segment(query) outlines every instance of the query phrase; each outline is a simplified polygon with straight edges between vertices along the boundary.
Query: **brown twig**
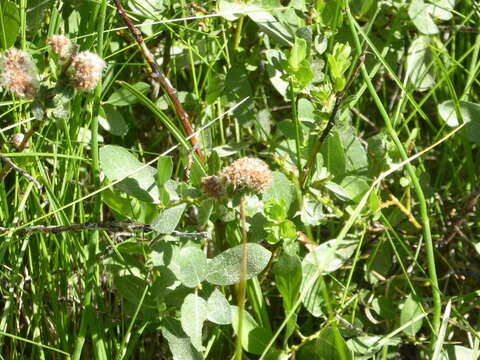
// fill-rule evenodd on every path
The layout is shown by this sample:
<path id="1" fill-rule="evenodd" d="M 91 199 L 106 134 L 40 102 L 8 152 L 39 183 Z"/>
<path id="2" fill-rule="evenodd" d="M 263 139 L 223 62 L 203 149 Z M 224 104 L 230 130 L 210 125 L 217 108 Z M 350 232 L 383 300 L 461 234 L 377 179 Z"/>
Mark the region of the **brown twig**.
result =
<path id="1" fill-rule="evenodd" d="M 313 149 L 307 162 L 302 173 L 300 175 L 299 181 L 300 187 L 303 187 L 306 179 L 311 170 L 316 159 L 316 157 L 324 141 L 332 129 L 335 123 L 337 113 L 340 108 L 342 101 L 353 82 L 356 78 L 359 72 L 360 68 L 363 63 L 365 59 L 365 49 L 359 58 L 357 63 L 355 67 L 352 72 L 348 82 L 343 90 L 337 94 L 337 96 L 331 113 L 329 117 L 327 125 L 320 136 L 315 144 Z"/>
<path id="2" fill-rule="evenodd" d="M 465 203 L 465 204 L 453 225 L 451 231 L 442 238 L 439 242 L 439 247 L 445 247 L 455 238 L 457 234 L 461 233 L 462 228 L 468 221 L 469 215 L 475 207 L 480 197 L 480 187 L 477 187 L 469 196 Z"/>
<path id="3" fill-rule="evenodd" d="M 136 231 L 149 232 L 154 231 L 149 225 L 130 223 L 132 222 L 123 221 L 125 222 L 114 222 L 94 223 L 88 222 L 79 224 L 61 225 L 37 225 L 19 229 L 17 230 L 6 227 L 0 227 L 0 235 L 9 232 L 15 232 L 20 234 L 37 233 L 46 233 L 55 234 L 65 232 L 79 232 L 91 230 L 98 231 L 105 231 L 114 233 L 127 231 L 132 232 Z M 173 231 L 170 235 L 181 237 L 185 237 L 194 238 L 199 237 L 206 238 L 210 236 L 207 232 L 185 232 Z"/>
<path id="4" fill-rule="evenodd" d="M 19 167 L 15 165 L 11 159 L 7 156 L 0 154 L 0 158 L 12 169 L 18 173 L 19 175 L 24 177 L 27 181 L 31 182 L 36 186 L 39 191 L 42 187 L 40 183 L 39 183 L 30 175 L 25 171 Z"/>
<path id="5" fill-rule="evenodd" d="M 21 143 L 18 147 L 18 152 L 22 152 L 27 146 L 28 142 L 40 125 L 41 121 L 41 120 L 36 119 L 33 123 L 31 129 L 25 134 L 24 138 Z M 7 161 L 5 166 L 0 173 L 0 182 L 3 181 L 13 168 L 12 167 L 13 162 L 9 162 Z"/>
<path id="6" fill-rule="evenodd" d="M 190 136 L 190 141 L 192 146 L 196 146 L 198 143 L 196 136 L 191 136 L 194 133 L 190 123 L 188 115 L 178 98 L 176 89 L 171 84 L 167 77 L 164 76 L 154 57 L 146 45 L 140 31 L 138 29 L 133 23 L 126 13 L 120 1 L 121 0 L 114 0 L 118 13 L 132 34 L 140 48 L 141 51 L 144 57 L 151 69 L 151 75 L 154 80 L 158 81 L 161 86 L 167 94 L 172 102 L 178 117 L 180 120 L 187 135 Z M 201 162 L 204 162 L 204 158 L 198 146 L 196 152 Z"/>

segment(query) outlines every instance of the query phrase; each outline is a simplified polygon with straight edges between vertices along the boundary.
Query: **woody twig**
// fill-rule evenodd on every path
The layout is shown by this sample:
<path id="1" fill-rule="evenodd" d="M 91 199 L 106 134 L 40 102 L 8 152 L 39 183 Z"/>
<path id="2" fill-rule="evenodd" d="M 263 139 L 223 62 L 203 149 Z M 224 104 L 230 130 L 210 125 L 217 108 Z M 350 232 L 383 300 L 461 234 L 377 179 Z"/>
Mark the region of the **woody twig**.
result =
<path id="1" fill-rule="evenodd" d="M 39 191 L 42 187 L 40 183 L 37 182 L 34 178 L 21 168 L 14 164 L 10 157 L 0 154 L 0 158 L 6 163 L 9 168 L 9 169 L 13 169 L 15 171 L 21 176 L 23 176 L 27 181 L 31 182 L 36 186 Z"/>
<path id="2" fill-rule="evenodd" d="M 117 12 L 131 32 L 137 43 L 144 57 L 151 69 L 151 75 L 153 79 L 157 81 L 167 94 L 172 102 L 178 117 L 180 120 L 186 133 L 190 138 L 191 145 L 195 147 L 198 143 L 196 136 L 192 136 L 194 132 L 191 126 L 188 115 L 178 98 L 176 89 L 171 84 L 167 77 L 162 72 L 154 57 L 146 45 L 140 31 L 138 29 L 133 23 L 126 13 L 120 1 L 121 0 L 113 0 L 117 9 Z M 205 161 L 201 152 L 201 151 L 197 145 L 196 152 L 201 162 Z"/>
<path id="3" fill-rule="evenodd" d="M 18 230 L 6 227 L 0 227 L 0 235 L 9 232 L 14 232 L 19 234 L 42 233 L 47 233 L 54 234 L 66 232 L 98 231 L 104 231 L 113 233 L 124 232 L 132 232 L 136 231 L 147 232 L 155 231 L 149 225 L 139 224 L 126 221 L 120 222 L 111 222 L 95 223 L 89 222 L 77 224 L 63 225 L 37 225 L 18 229 Z M 185 232 L 173 231 L 170 235 L 179 237 L 192 238 L 208 238 L 209 234 L 206 232 Z"/>

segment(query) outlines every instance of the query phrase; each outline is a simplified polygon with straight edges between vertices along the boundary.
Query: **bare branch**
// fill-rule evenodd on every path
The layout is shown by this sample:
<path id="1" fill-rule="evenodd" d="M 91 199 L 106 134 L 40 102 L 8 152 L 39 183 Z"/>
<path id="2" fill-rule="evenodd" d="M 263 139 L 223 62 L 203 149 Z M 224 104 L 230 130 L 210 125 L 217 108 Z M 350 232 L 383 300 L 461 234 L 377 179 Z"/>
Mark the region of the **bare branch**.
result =
<path id="1" fill-rule="evenodd" d="M 191 126 L 188 115 L 178 98 L 176 89 L 171 84 L 167 77 L 162 72 L 154 57 L 146 45 L 140 31 L 138 29 L 133 23 L 126 13 L 120 1 L 121 0 L 114 0 L 117 10 L 119 15 L 127 26 L 138 44 L 143 55 L 150 67 L 152 72 L 151 75 L 154 80 L 158 81 L 171 100 L 185 131 L 190 138 L 191 145 L 195 147 L 198 143 L 196 136 L 192 136 L 194 132 Z M 203 163 L 204 159 L 199 147 L 196 147 L 196 151 L 199 158 Z"/>
<path id="2" fill-rule="evenodd" d="M 92 230 L 95 231 L 105 231 L 114 233 L 121 232 L 132 232 L 136 231 L 149 232 L 154 231 L 150 225 L 138 224 L 126 221 L 121 222 L 114 222 L 94 223 L 88 222 L 79 224 L 61 225 L 36 225 L 17 230 L 6 227 L 0 227 L 0 234 L 11 232 L 15 232 L 20 234 L 41 233 L 48 233 L 53 234 L 65 232 L 79 232 Z M 170 235 L 179 237 L 192 238 L 207 238 L 210 236 L 208 232 L 187 232 L 173 231 Z"/>

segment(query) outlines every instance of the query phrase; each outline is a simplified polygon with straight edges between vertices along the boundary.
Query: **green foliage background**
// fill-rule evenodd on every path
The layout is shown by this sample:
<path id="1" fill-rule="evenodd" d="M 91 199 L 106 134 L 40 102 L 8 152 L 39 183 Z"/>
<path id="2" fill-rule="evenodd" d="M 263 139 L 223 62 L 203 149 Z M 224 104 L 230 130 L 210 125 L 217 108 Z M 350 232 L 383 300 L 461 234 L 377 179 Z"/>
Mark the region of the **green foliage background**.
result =
<path id="1" fill-rule="evenodd" d="M 125 0 L 123 4 L 190 116 L 205 163 L 196 155 L 168 97 L 153 79 L 139 48 L 110 1 L 0 0 L 0 46 L 3 51 L 13 46 L 32 54 L 42 82 L 42 99 L 21 99 L 4 89 L 0 103 L 3 170 L 10 160 L 42 185 L 40 190 L 19 171 L 11 171 L 0 184 L 0 292 L 0 356 L 4 359 L 218 359 L 222 358 L 267 359 L 478 359 L 478 325 L 479 257 L 478 222 L 478 146 L 480 142 L 480 58 L 480 5 L 474 0 L 349 1 L 345 0 L 221 0 L 215 1 Z M 263 158 L 272 171 L 272 184 L 263 194 L 237 194 L 225 199 L 209 199 L 202 190 L 202 180 L 242 156 Z M 46 40 L 53 34 L 67 34 L 80 49 L 95 52 L 108 63 L 101 82 L 92 93 L 74 92 L 62 75 L 62 63 L 47 46 Z M 248 262 L 242 275 L 242 216 L 247 220 Z M 18 151 L 9 139 L 17 133 L 32 134 L 24 151 Z M 241 276 L 247 276 L 245 312 L 238 308 Z M 68 226 L 83 223 L 83 231 L 54 231 L 33 226 Z M 110 224 L 96 231 L 92 224 Z"/>

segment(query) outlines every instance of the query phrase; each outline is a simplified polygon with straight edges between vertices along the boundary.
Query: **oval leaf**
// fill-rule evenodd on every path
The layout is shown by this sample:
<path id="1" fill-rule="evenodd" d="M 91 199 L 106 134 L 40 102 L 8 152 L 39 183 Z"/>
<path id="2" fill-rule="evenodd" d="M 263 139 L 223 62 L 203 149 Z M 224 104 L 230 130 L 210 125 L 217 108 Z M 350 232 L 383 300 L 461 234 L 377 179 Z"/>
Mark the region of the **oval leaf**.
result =
<path id="1" fill-rule="evenodd" d="M 161 186 L 167 182 L 170 178 L 172 174 L 173 170 L 173 165 L 172 158 L 169 156 L 160 156 L 157 163 L 157 173 L 156 177 L 158 186 Z"/>
<path id="2" fill-rule="evenodd" d="M 200 360 L 204 357 L 193 347 L 189 338 L 184 332 L 179 321 L 175 319 L 171 318 L 165 318 L 162 322 L 161 328 L 162 334 L 167 341 L 171 352 L 173 356 L 173 360 Z"/>
<path id="3" fill-rule="evenodd" d="M 207 276 L 207 281 L 216 285 L 231 285 L 239 282 L 241 275 L 241 267 L 243 250 L 243 246 L 239 245 L 223 252 L 210 261 L 209 266 L 209 272 Z M 259 274 L 267 265 L 271 256 L 271 252 L 258 244 L 251 243 L 247 245 L 248 262 L 247 260 L 247 271 L 246 278 L 247 280 Z"/>
<path id="4" fill-rule="evenodd" d="M 414 86 L 417 91 L 424 91 L 435 85 L 435 79 L 433 71 L 433 62 L 432 51 L 430 50 L 431 40 L 428 36 L 421 36 L 412 42 L 408 50 L 407 61 L 407 73 L 406 75 L 410 83 Z"/>
<path id="5" fill-rule="evenodd" d="M 208 299 L 207 304 L 207 319 L 213 323 L 223 325 L 232 323 L 231 311 L 230 306 L 227 300 L 223 294 L 216 288 L 212 293 Z"/>
<path id="6" fill-rule="evenodd" d="M 466 122 L 465 131 L 466 135 L 470 141 L 480 145 L 480 104 L 464 101 L 459 101 L 459 109 L 463 122 Z M 460 124 L 454 104 L 452 100 L 448 100 L 438 105 L 438 110 L 441 117 L 449 126 L 456 127 Z"/>
<path id="7" fill-rule="evenodd" d="M 177 264 L 175 274 L 180 282 L 184 285 L 191 288 L 195 287 L 201 283 L 205 279 L 207 271 L 207 259 L 203 251 L 195 247 L 187 247 L 180 250 L 179 256 L 176 259 Z"/>
<path id="8" fill-rule="evenodd" d="M 128 127 L 124 119 L 122 114 L 113 106 L 106 104 L 100 108 L 99 121 L 100 125 L 107 131 L 116 136 L 124 136 L 128 131 Z"/>
<path id="9" fill-rule="evenodd" d="M 265 328 L 259 326 L 252 316 L 247 312 L 247 311 L 243 311 L 242 314 L 243 319 L 242 334 L 242 347 L 248 352 L 259 355 L 262 353 L 269 342 L 272 336 L 271 332 Z M 232 317 L 232 321 L 233 329 L 237 335 L 239 313 L 238 306 L 231 306 Z"/>
<path id="10" fill-rule="evenodd" d="M 349 360 L 354 358 L 351 352 L 348 348 L 338 329 L 330 326 L 321 331 L 317 339 L 309 342 L 300 349 L 297 354 L 297 360 L 335 360 L 342 359 Z"/>
<path id="11" fill-rule="evenodd" d="M 322 274 L 327 274 L 336 270 L 342 266 L 353 254 L 357 245 L 357 241 L 348 240 L 338 241 L 334 239 L 321 244 L 312 252 L 306 255 L 302 263 L 305 274 L 306 268 L 318 268 Z"/>
<path id="12" fill-rule="evenodd" d="M 170 234 L 174 231 L 180 220 L 187 205 L 187 204 L 183 203 L 163 210 L 161 214 L 151 223 L 151 227 L 156 231 L 161 234 Z"/>
<path id="13" fill-rule="evenodd" d="M 272 180 L 270 185 L 267 190 L 263 194 L 263 198 L 264 202 L 274 199 L 274 200 L 283 199 L 285 202 L 285 208 L 287 212 L 290 206 L 294 200 L 296 195 L 295 188 L 294 184 L 282 173 L 275 170 L 272 174 Z"/>
<path id="14" fill-rule="evenodd" d="M 414 336 L 421 328 L 423 323 L 423 318 L 412 322 L 415 318 L 423 314 L 423 312 L 419 302 L 417 301 L 410 295 L 406 300 L 403 305 L 400 315 L 400 324 L 403 325 L 410 324 L 402 331 L 406 334 L 410 336 Z"/>
<path id="15" fill-rule="evenodd" d="M 151 167 L 144 167 L 144 164 L 142 163 L 126 149 L 122 147 L 114 145 L 108 145 L 101 148 L 99 154 L 101 168 L 109 180 L 113 182 L 122 179 L 124 179 L 116 185 L 117 188 L 142 201 L 158 203 L 159 199 L 158 189 L 156 185 L 154 175 L 157 171 Z"/>
<path id="16" fill-rule="evenodd" d="M 206 301 L 197 295 L 193 294 L 190 294 L 186 296 L 181 308 L 181 324 L 184 331 L 190 338 L 193 345 L 197 350 L 201 351 L 203 350 L 202 341 L 202 332 L 203 324 L 206 319 L 207 307 Z"/>

